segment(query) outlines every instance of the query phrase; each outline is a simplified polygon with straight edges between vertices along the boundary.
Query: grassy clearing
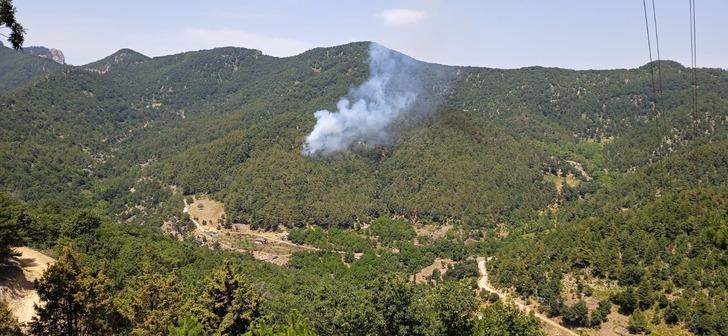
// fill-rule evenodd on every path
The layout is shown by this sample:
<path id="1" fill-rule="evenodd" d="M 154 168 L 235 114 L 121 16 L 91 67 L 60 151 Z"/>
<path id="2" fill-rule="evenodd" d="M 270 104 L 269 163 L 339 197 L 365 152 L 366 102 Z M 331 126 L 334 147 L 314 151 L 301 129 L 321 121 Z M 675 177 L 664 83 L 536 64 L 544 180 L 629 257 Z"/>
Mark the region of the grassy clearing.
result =
<path id="1" fill-rule="evenodd" d="M 224 221 L 225 209 L 223 203 L 204 197 L 195 197 L 191 203 L 188 203 L 188 210 L 191 218 L 203 225 L 213 226 L 222 225 Z"/>

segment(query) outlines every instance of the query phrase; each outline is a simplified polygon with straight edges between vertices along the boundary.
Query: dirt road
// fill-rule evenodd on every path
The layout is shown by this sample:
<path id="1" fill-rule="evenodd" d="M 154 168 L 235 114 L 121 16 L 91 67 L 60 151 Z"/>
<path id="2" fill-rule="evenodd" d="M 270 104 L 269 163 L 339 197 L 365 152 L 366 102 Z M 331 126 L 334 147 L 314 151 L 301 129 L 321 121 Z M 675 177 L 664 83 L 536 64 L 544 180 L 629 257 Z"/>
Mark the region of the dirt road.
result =
<path id="1" fill-rule="evenodd" d="M 546 326 L 550 335 L 568 335 L 577 336 L 578 334 L 544 315 L 516 299 L 512 299 L 506 294 L 495 288 L 489 283 L 486 265 L 487 258 L 483 257 L 478 257 L 477 260 L 478 268 L 481 275 L 478 281 L 478 286 L 482 289 L 495 293 L 505 302 L 511 302 L 521 310 L 527 313 L 533 312 L 535 317 L 542 321 Z"/>
<path id="2" fill-rule="evenodd" d="M 27 247 L 19 247 L 14 250 L 22 254 L 18 257 L 14 258 L 7 264 L 3 265 L 0 277 L 0 298 L 6 301 L 8 306 L 21 323 L 29 322 L 35 314 L 34 305 L 39 302 L 39 298 L 33 287 L 33 281 L 39 278 L 48 266 L 52 265 L 56 260 L 37 251 Z"/>

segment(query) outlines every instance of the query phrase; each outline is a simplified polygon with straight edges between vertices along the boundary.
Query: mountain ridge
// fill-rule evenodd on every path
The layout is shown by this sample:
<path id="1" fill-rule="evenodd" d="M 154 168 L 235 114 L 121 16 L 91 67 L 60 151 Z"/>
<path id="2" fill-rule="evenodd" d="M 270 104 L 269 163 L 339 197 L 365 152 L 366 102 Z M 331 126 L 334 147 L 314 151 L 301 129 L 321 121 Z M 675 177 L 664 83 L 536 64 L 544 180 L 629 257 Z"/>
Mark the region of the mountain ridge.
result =
<path id="1" fill-rule="evenodd" d="M 65 65 L 65 57 L 62 51 L 58 49 L 54 48 L 49 48 L 41 46 L 31 46 L 29 47 L 24 47 L 22 50 L 32 55 L 50 59 L 60 64 Z"/>
<path id="2" fill-rule="evenodd" d="M 150 58 L 140 53 L 128 48 L 122 48 L 108 56 L 94 62 L 81 66 L 82 68 L 104 74 L 112 70 L 116 70 L 119 68 L 125 68 L 131 65 L 149 60 Z"/>
<path id="3" fill-rule="evenodd" d="M 315 47 L 297 54 L 288 56 L 276 56 L 268 55 L 259 49 L 249 48 L 242 46 L 223 46 L 206 49 L 191 50 L 151 57 L 145 56 L 142 53 L 129 48 L 123 48 L 99 60 L 80 66 L 84 67 L 109 58 L 121 52 L 127 52 L 140 55 L 145 58 L 152 59 L 195 53 L 201 53 L 210 52 L 223 49 L 238 49 L 246 51 L 252 51 L 262 56 L 278 59 L 284 59 L 300 57 L 306 54 L 328 51 L 344 47 L 358 47 L 367 46 L 371 43 L 377 43 L 372 41 L 355 41 L 338 45 L 323 47 Z M 416 59 L 419 62 L 432 65 L 459 68 L 470 68 L 500 70 L 517 70 L 540 69 L 549 69 L 579 71 L 600 71 L 623 70 L 630 70 L 646 68 L 651 64 L 656 66 L 658 62 L 657 60 L 632 67 L 624 68 L 582 69 L 574 69 L 566 67 L 560 67 L 536 65 L 528 65 L 516 68 L 501 68 L 486 66 L 464 65 L 456 65 L 425 61 Z M 666 59 L 658 61 L 663 65 L 673 67 L 684 68 L 686 67 L 677 61 Z M 398 54 L 406 56 L 411 59 L 415 58 L 397 50 L 384 47 Z M 699 69 L 723 69 L 719 68 L 700 67 Z"/>
<path id="4" fill-rule="evenodd" d="M 627 70 L 572 70 L 538 67 L 503 69 L 443 66 L 417 61 L 432 78 L 421 99 L 443 98 L 434 111 L 414 120 L 397 120 L 391 142 L 372 144 L 360 140 L 346 150 L 330 156 L 302 156 L 304 141 L 316 123 L 313 113 L 322 109 L 335 110 L 337 101 L 369 78 L 368 43 L 354 43 L 334 47 L 314 49 L 293 57 L 275 58 L 247 48 L 221 48 L 150 58 L 125 48 L 87 67 L 62 66 L 32 76 L 51 61 L 19 53 L 0 58 L 0 67 L 19 63 L 15 70 L 32 75 L 22 84 L 0 94 L 0 189 L 22 202 L 44 209 L 92 208 L 107 214 L 125 226 L 159 231 L 162 225 L 184 237 L 196 227 L 181 210 L 187 198 L 204 196 L 223 203 L 226 217 L 219 225 L 245 224 L 266 231 L 280 228 L 317 235 L 360 235 L 364 226 L 382 218 L 397 218 L 407 225 L 434 225 L 457 228 L 421 252 L 410 241 L 380 258 L 368 254 L 361 265 L 352 260 L 353 270 L 387 259 L 386 270 L 415 271 L 439 258 L 495 256 L 488 266 L 492 282 L 526 297 L 545 299 L 542 307 L 554 316 L 570 314 L 575 296 L 593 302 L 591 286 L 608 283 L 609 297 L 626 314 L 644 310 L 702 334 L 720 329 L 716 322 L 727 312 L 724 224 L 728 154 L 728 72 L 716 69 L 695 69 L 701 91 L 696 110 L 692 101 L 692 74 L 673 63 L 664 63 L 661 94 L 655 97 L 649 65 Z M 324 263 L 323 254 L 294 254 L 291 271 Z M 331 281 L 339 280 L 330 269 L 316 269 Z M 342 256 L 335 252 L 331 257 L 338 264 Z"/>

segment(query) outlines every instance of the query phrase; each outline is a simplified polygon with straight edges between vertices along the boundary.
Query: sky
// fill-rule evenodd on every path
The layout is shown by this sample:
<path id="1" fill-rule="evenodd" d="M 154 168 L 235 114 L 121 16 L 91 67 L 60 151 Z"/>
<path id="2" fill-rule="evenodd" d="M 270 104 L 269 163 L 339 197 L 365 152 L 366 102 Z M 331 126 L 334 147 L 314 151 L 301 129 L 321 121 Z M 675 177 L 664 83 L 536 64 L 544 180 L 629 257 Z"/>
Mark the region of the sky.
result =
<path id="1" fill-rule="evenodd" d="M 269 55 L 282 57 L 295 55 L 311 48 L 336 45 L 357 41 L 374 41 L 424 61 L 453 65 L 467 65 L 500 68 L 515 68 L 538 65 L 578 69 L 634 68 L 649 62 L 642 0 L 520 0 L 502 1 L 480 0 L 423 1 L 263 0 L 238 1 L 226 0 L 189 1 L 179 0 L 134 0 L 114 1 L 92 0 L 14 0 L 18 19 L 27 29 L 26 46 L 39 45 L 62 49 L 69 64 L 81 65 L 103 58 L 122 48 L 130 48 L 152 57 L 203 49 L 230 46 L 258 49 Z M 728 68 L 728 30 L 723 23 L 728 12 L 728 0 L 697 0 L 696 9 L 698 66 Z M 690 65 L 689 0 L 655 0 L 661 59 L 675 60 L 685 65 Z M 652 26 L 651 0 L 647 0 L 650 22 Z M 653 34 L 653 58 L 657 57 Z"/>

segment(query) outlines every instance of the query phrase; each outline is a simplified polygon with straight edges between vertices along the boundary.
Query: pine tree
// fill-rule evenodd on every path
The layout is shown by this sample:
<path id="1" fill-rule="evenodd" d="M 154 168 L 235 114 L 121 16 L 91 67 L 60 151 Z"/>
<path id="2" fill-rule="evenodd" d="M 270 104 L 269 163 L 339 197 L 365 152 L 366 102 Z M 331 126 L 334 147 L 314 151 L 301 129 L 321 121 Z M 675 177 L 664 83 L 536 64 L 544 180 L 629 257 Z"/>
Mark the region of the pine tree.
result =
<path id="1" fill-rule="evenodd" d="M 102 223 L 101 217 L 95 213 L 83 210 L 79 212 L 67 221 L 64 224 L 61 229 L 62 236 L 73 239 L 75 248 L 87 253 L 95 248 L 98 241 L 98 231 Z"/>
<path id="2" fill-rule="evenodd" d="M 589 322 L 588 313 L 588 309 L 586 305 L 585 301 L 581 300 L 572 306 L 565 309 L 563 315 L 563 320 L 564 324 L 568 326 L 579 327 L 587 326 Z"/>
<path id="3" fill-rule="evenodd" d="M 75 296 L 80 305 L 79 323 L 81 334 L 92 335 L 109 335 L 125 326 L 127 322 L 116 309 L 111 291 L 111 281 L 102 270 L 95 277 L 83 272 L 77 280 L 79 291 Z"/>
<path id="4" fill-rule="evenodd" d="M 200 304 L 199 311 L 200 321 L 208 331 L 220 335 L 227 336 L 242 335 L 248 330 L 253 322 L 260 317 L 260 309 L 262 302 L 262 297 L 247 281 L 234 274 L 227 260 L 222 269 L 210 279 Z"/>
<path id="5" fill-rule="evenodd" d="M 0 335 L 9 336 L 18 336 L 22 335 L 20 324 L 16 318 L 12 314 L 12 313 L 8 308 L 4 301 L 0 301 Z"/>
<path id="6" fill-rule="evenodd" d="M 180 295 L 177 285 L 177 277 L 173 274 L 167 275 L 153 274 L 151 270 L 145 269 L 144 274 L 137 277 L 135 280 L 139 287 L 131 291 L 125 311 L 125 315 L 133 325 L 132 334 L 143 335 L 162 335 L 166 333 L 168 325 L 177 321 L 181 306 Z"/>
<path id="7" fill-rule="evenodd" d="M 35 288 L 43 305 L 35 305 L 36 315 L 30 323 L 30 334 L 35 335 L 78 335 L 80 330 L 78 321 L 81 310 L 80 304 L 77 300 L 76 295 L 80 290 L 77 278 L 81 277 L 81 271 L 69 248 L 64 248 L 56 263 L 50 266 L 39 280 L 36 279 Z"/>
<path id="8" fill-rule="evenodd" d="M 198 321 L 191 317 L 187 316 L 180 320 L 180 324 L 178 327 L 173 325 L 169 326 L 168 331 L 168 336 L 206 336 L 208 335 L 204 328 Z"/>
<path id="9" fill-rule="evenodd" d="M 15 205 L 9 196 L 3 193 L 0 193 L 0 261 L 5 258 L 15 255 L 15 253 L 10 246 L 20 242 L 20 238 L 18 234 L 18 221 L 20 216 L 15 209 Z"/>
<path id="10" fill-rule="evenodd" d="M 294 311 L 287 315 L 285 321 L 279 321 L 273 324 L 262 320 L 262 319 L 257 322 L 245 336 L 316 336 L 317 332 L 313 329 L 302 315 L 296 311 Z"/>
<path id="11" fill-rule="evenodd" d="M 5 33 L 1 36 L 7 36 L 8 41 L 9 41 L 14 49 L 19 49 L 22 47 L 24 40 L 25 30 L 21 24 L 17 22 L 15 17 L 16 9 L 13 5 L 11 0 L 0 0 L 0 28 L 6 28 L 11 31 L 8 37 Z"/>
<path id="12" fill-rule="evenodd" d="M 639 333 L 644 333 L 647 329 L 647 323 L 646 318 L 644 314 L 641 310 L 636 310 L 630 317 L 628 326 L 628 330 L 632 333 L 638 334 Z"/>
<path id="13" fill-rule="evenodd" d="M 411 306 L 413 305 L 414 295 L 413 287 L 408 285 L 404 282 L 395 278 L 378 278 L 372 285 L 372 290 L 378 294 L 372 298 L 373 304 L 380 317 L 377 326 L 376 335 L 407 335 L 412 334 L 414 330 L 420 322 L 411 312 Z"/>
<path id="14" fill-rule="evenodd" d="M 537 336 L 545 335 L 544 334 L 537 319 L 531 316 L 525 314 L 512 305 L 507 305 L 500 302 L 488 306 L 481 310 L 481 318 L 475 320 L 473 334 L 479 336 L 508 336 L 512 335 Z"/>
<path id="15" fill-rule="evenodd" d="M 35 288 L 43 305 L 36 305 L 36 315 L 30 323 L 30 334 L 35 335 L 87 335 L 110 334 L 121 328 L 124 324 L 115 310 L 110 292 L 111 282 L 101 271 L 96 277 L 82 271 L 72 254 L 70 249 L 66 247 L 62 252 L 57 262 L 49 267 L 40 279 L 36 280 Z"/>
<path id="16" fill-rule="evenodd" d="M 477 303 L 467 282 L 468 281 L 450 281 L 442 283 L 436 290 L 436 297 L 435 309 L 445 329 L 441 334 L 448 335 L 460 335 L 472 333 L 472 324 L 475 311 L 477 307 Z"/>

